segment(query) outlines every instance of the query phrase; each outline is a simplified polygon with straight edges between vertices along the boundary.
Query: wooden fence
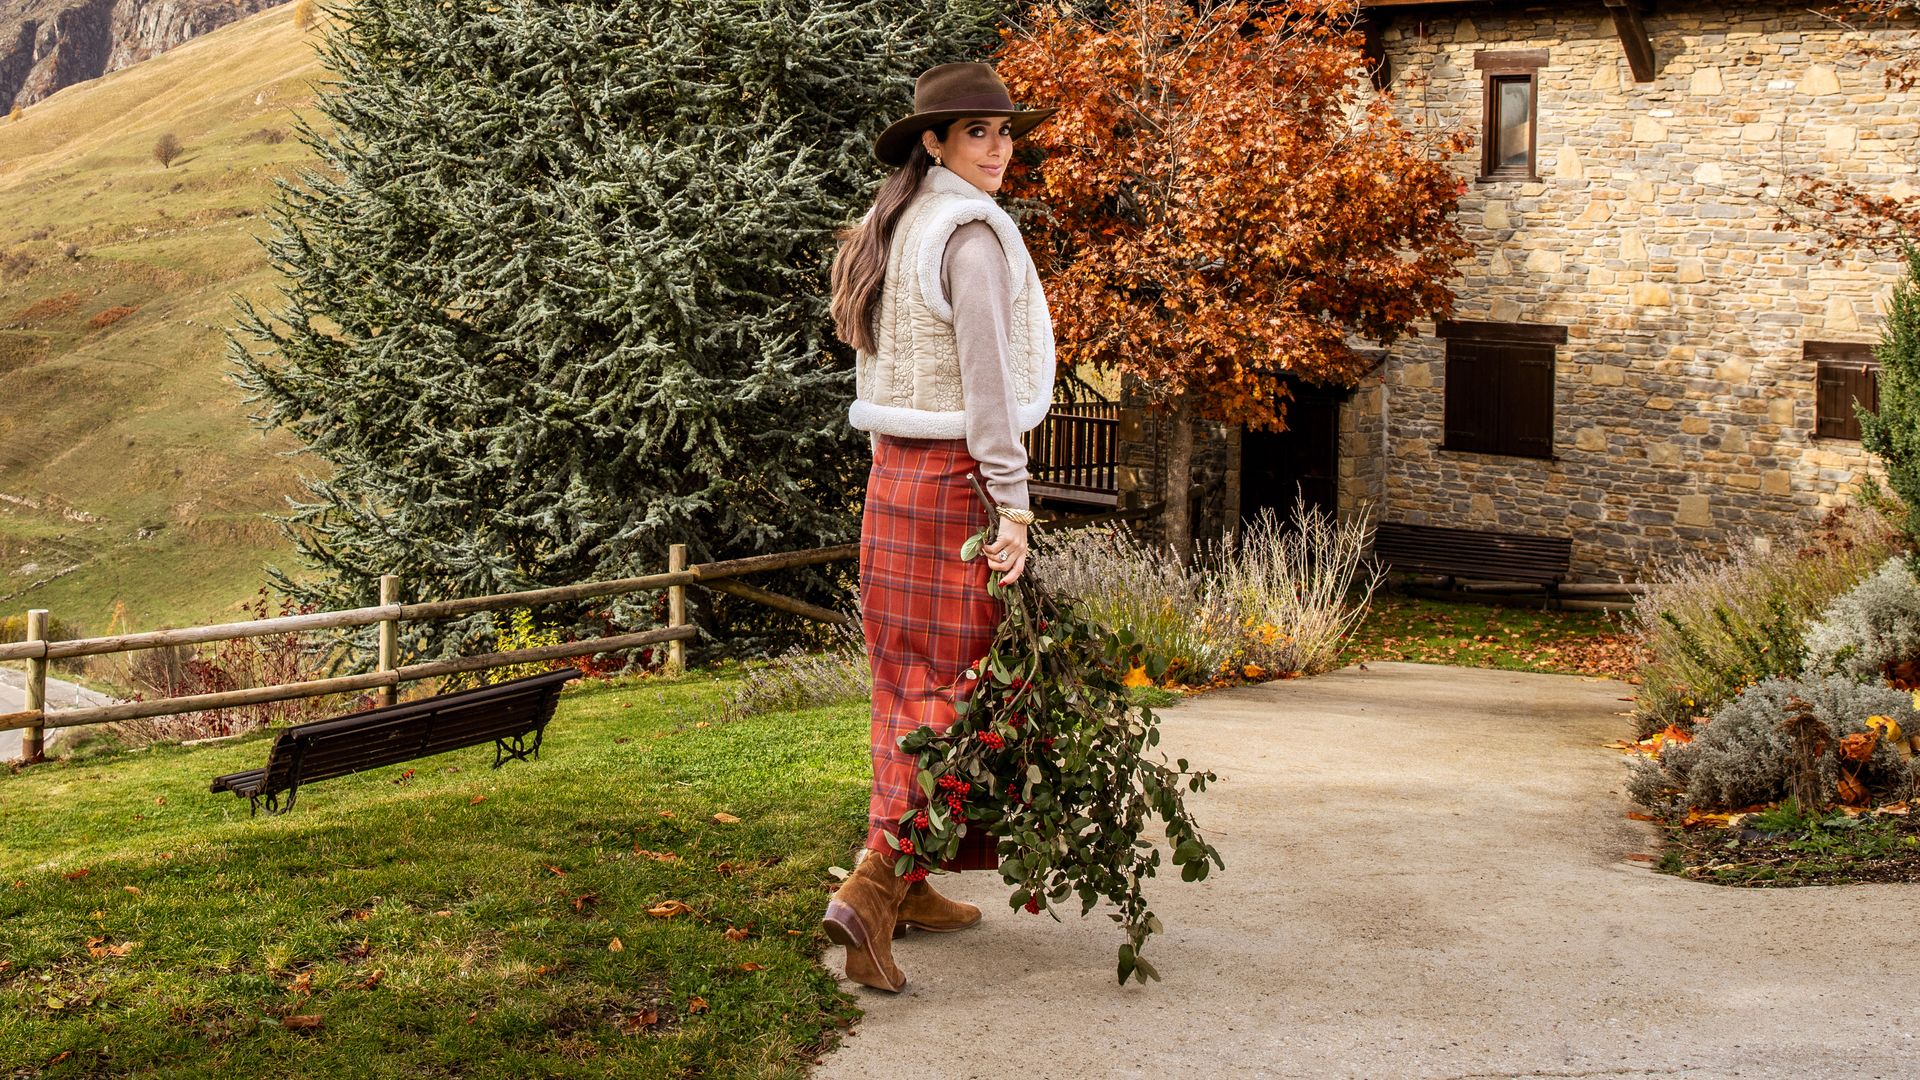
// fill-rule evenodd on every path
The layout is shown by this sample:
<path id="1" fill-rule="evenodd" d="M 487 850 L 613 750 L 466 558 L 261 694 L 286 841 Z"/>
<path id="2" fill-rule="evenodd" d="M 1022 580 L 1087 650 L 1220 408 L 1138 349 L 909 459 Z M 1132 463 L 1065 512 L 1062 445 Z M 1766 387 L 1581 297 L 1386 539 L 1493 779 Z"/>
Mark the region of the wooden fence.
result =
<path id="1" fill-rule="evenodd" d="M 857 543 L 687 566 L 685 544 L 671 546 L 668 572 L 599 582 L 415 604 L 398 603 L 399 581 L 394 575 L 382 576 L 378 606 L 114 636 L 46 641 L 47 610 L 29 611 L 25 641 L 0 645 L 0 661 L 25 659 L 29 664 L 24 711 L 0 714 L 0 730 L 24 729 L 21 758 L 30 761 L 43 757 L 45 729 L 72 727 L 372 689 L 379 691 L 380 704 L 392 704 L 401 682 L 525 663 L 595 654 L 664 643 L 670 644 L 668 670 L 684 670 L 686 641 L 698 635 L 686 618 L 686 586 L 698 585 L 818 621 L 847 624 L 849 616 L 735 580 L 746 574 L 827 563 L 857 557 Z M 377 666 L 374 672 L 231 691 L 50 711 L 45 708 L 48 664 L 56 659 L 257 637 L 279 633 L 372 625 L 379 624 Z M 662 588 L 669 590 L 669 625 L 655 630 L 401 666 L 396 663 L 399 623 L 616 595 Z"/>
<path id="2" fill-rule="evenodd" d="M 699 634 L 686 618 L 686 587 L 695 584 L 819 622 L 849 624 L 851 616 L 739 581 L 743 575 L 857 558 L 859 545 L 850 544 L 688 565 L 686 544 L 671 545 L 666 573 L 476 597 L 406 604 L 399 603 L 400 581 L 393 575 L 382 576 L 378 606 L 94 638 L 46 641 L 48 611 L 39 608 L 28 613 L 26 641 L 0 645 L 0 660 L 28 661 L 24 711 L 0 714 L 0 731 L 24 729 L 21 757 L 28 762 L 44 757 L 44 730 L 89 725 L 373 689 L 383 705 L 394 703 L 399 683 L 532 662 L 580 656 L 668 643 L 667 670 L 677 673 L 685 668 L 685 643 Z M 58 710 L 45 708 L 48 668 L 51 660 L 266 636 L 271 634 L 369 625 L 378 624 L 376 670 L 367 673 L 212 693 Z M 661 589 L 668 589 L 669 625 L 655 630 L 401 666 L 397 662 L 399 623 Z M 1063 529 L 1150 516 L 1160 510 L 1157 506 L 1040 523 L 1039 528 Z"/>

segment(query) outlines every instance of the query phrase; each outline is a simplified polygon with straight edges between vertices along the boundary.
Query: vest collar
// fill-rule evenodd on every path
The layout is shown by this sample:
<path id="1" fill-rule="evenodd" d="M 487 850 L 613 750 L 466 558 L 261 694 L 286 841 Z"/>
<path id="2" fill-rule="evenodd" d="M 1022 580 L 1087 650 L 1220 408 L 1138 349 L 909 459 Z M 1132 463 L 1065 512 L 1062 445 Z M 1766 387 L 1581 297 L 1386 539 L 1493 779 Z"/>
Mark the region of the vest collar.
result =
<path id="1" fill-rule="evenodd" d="M 994 197 L 942 165 L 930 165 L 923 183 L 933 190 L 992 202 Z"/>

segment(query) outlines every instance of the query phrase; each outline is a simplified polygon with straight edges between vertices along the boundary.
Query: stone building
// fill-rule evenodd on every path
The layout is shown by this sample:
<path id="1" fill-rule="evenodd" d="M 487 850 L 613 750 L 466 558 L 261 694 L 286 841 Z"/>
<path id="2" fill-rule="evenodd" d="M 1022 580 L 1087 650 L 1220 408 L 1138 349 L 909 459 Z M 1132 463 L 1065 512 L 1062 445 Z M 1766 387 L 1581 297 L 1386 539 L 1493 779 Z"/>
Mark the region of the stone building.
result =
<path id="1" fill-rule="evenodd" d="M 1469 184 L 1459 215 L 1476 252 L 1462 267 L 1455 319 L 1394 343 L 1360 387 L 1306 392 L 1292 407 L 1292 430 L 1279 436 L 1204 427 L 1192 489 L 1198 534 L 1215 534 L 1261 505 L 1290 506 L 1295 490 L 1346 515 L 1368 507 L 1379 520 L 1572 538 L 1574 580 L 1635 579 L 1651 555 L 1723 550 L 1732 536 L 1783 533 L 1845 499 L 1867 472 L 1849 401 L 1872 394 L 1871 353 L 1898 264 L 1810 251 L 1806 233 L 1776 229 L 1781 178 L 1805 174 L 1845 177 L 1891 195 L 1911 194 L 1920 109 L 1855 52 L 1860 38 L 1796 3 L 1437 3 L 1380 0 L 1367 4 L 1370 48 L 1405 115 L 1468 126 L 1479 144 L 1455 164 Z M 1160 500 L 1160 454 L 1151 414 L 1123 408 L 1117 455 L 1121 495 Z"/>

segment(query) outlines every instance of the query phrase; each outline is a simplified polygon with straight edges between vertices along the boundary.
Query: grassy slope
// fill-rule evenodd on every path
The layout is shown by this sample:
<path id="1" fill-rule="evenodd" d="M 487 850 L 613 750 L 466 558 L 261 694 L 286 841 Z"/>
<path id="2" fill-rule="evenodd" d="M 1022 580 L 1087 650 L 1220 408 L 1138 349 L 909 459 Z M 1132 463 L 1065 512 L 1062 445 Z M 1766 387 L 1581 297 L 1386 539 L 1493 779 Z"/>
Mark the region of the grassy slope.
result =
<path id="1" fill-rule="evenodd" d="M 209 777 L 261 763 L 268 737 L 67 761 L 0 776 L 0 1075 L 99 1075 L 504 1076 L 796 1076 L 852 1008 L 816 960 L 827 945 L 816 929 L 829 865 L 845 862 L 861 835 L 868 784 L 864 704 L 697 727 L 725 686 L 697 677 L 573 687 L 565 697 L 538 761 L 489 770 L 490 751 L 474 748 L 400 766 L 312 786 L 288 816 L 248 820 L 244 801 L 206 792 Z M 691 904 L 692 916 L 650 918 L 646 909 L 670 898 Z M 322 1016 L 318 1031 L 286 1031 L 277 1021 L 285 1014 Z M 631 1035 L 620 1028 L 652 1008 L 658 1023 Z M 667 863 L 636 854 L 635 847 L 681 856 Z M 101 950 L 139 941 L 121 957 L 89 954 Z M 713 823 L 719 810 L 739 816 L 740 824 Z M 745 941 L 727 940 L 729 927 L 748 928 Z"/>
<path id="2" fill-rule="evenodd" d="M 26 109 L 18 122 L 0 121 L 0 256 L 31 259 L 25 274 L 0 272 L 0 446 L 0 495 L 29 500 L 39 509 L 0 497 L 0 594 L 8 611 L 37 605 L 98 632 L 121 600 L 134 628 L 212 620 L 258 588 L 262 562 L 287 560 L 278 532 L 261 516 L 294 489 L 295 464 L 285 438 L 266 438 L 247 422 L 239 391 L 222 377 L 227 365 L 221 328 L 232 323 L 231 293 L 269 301 L 277 284 L 258 244 L 275 176 L 289 176 L 311 153 L 291 136 L 277 145 L 257 138 L 260 129 L 291 129 L 292 110 L 310 114 L 312 88 L 325 74 L 284 5 L 206 35 L 149 61 L 66 90 Z M 186 147 L 170 169 L 159 167 L 150 148 L 168 130 Z M 97 313 L 119 305 L 137 311 L 103 329 L 88 325 Z M 34 589 L 30 584 L 77 563 L 82 568 Z M 61 254 L 66 242 L 79 246 L 78 260 Z"/>

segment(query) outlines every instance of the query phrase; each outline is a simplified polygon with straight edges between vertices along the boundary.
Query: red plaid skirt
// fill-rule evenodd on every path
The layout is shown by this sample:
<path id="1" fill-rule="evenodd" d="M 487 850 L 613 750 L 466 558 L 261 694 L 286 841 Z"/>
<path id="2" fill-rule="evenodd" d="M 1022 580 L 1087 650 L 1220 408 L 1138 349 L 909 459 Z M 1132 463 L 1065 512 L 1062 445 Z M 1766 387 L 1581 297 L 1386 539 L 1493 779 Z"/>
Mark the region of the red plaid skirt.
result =
<path id="1" fill-rule="evenodd" d="M 966 476 L 979 470 L 963 439 L 911 439 L 877 436 L 862 518 L 860 577 L 862 619 L 873 678 L 871 737 L 873 778 L 867 846 L 891 865 L 894 853 L 883 834 L 896 832 L 901 815 L 928 802 L 916 783 L 917 763 L 895 743 L 922 724 L 942 732 L 955 720 L 954 703 L 970 693 L 973 682 L 962 678 L 964 670 L 986 653 L 1004 613 L 1004 603 L 985 591 L 990 574 L 984 557 L 964 562 L 958 553 L 966 540 L 989 522 L 987 511 Z M 971 824 L 955 859 L 937 864 L 944 870 L 998 869 L 995 837 Z"/>

